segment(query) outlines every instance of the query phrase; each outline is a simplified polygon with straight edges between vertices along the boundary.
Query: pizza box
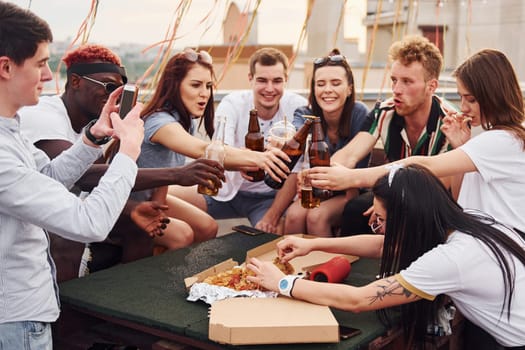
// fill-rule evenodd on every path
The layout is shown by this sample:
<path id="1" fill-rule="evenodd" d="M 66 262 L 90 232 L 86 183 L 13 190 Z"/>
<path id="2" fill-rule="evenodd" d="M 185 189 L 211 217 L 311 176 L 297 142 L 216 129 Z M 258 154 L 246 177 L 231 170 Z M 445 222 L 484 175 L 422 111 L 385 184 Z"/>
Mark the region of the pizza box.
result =
<path id="1" fill-rule="evenodd" d="M 336 256 L 341 256 L 341 254 L 336 254 L 318 251 L 315 251 L 305 256 L 293 258 L 290 263 L 294 268 L 296 274 L 305 274 L 307 273 L 316 267 Z M 228 259 L 207 269 L 185 279 L 185 285 L 188 289 L 195 283 L 201 282 L 208 277 L 230 269 L 235 266 L 239 266 L 240 264 L 232 259 Z M 252 257 L 256 257 L 262 260 L 273 261 L 277 255 L 276 246 L 277 243 L 285 237 L 281 237 L 277 239 L 257 247 L 248 251 L 246 255 L 246 260 Z M 357 256 L 343 255 L 351 263 L 359 259 Z M 300 234 L 298 236 L 312 239 L 316 239 L 315 236 Z"/>
<path id="2" fill-rule="evenodd" d="M 339 330 L 337 321 L 328 307 L 309 303 L 282 296 L 275 298 L 233 298 L 216 301 L 210 306 L 209 339 L 220 343 L 236 345 L 310 343 L 334 343 L 339 341 Z M 306 256 L 296 258 L 290 261 L 295 270 L 296 274 L 306 273 L 317 266 L 341 254 L 336 254 L 321 252 L 312 252 Z M 186 288 L 190 288 L 195 283 L 202 282 L 205 278 L 230 269 L 239 265 L 235 260 L 229 259 L 185 279 Z M 282 237 L 247 251 L 246 259 L 254 257 L 264 260 L 272 261 L 277 256 L 276 244 Z M 356 261 L 359 257 L 351 256 L 344 256 L 351 262 Z M 312 236 L 300 235 L 309 238 Z"/>
<path id="3" fill-rule="evenodd" d="M 211 307 L 209 325 L 209 339 L 223 344 L 242 345 L 303 343 L 334 343 L 339 341 L 339 330 L 337 321 L 328 307 L 308 303 L 286 297 L 276 298 L 234 298 L 217 301 Z"/>

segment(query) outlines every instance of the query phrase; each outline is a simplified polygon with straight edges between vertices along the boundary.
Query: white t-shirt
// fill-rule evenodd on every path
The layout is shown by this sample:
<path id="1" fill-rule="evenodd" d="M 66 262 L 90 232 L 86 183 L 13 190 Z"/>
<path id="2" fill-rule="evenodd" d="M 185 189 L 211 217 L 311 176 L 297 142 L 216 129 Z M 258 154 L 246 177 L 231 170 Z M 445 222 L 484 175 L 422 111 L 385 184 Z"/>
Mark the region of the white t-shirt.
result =
<path id="1" fill-rule="evenodd" d="M 235 147 L 245 148 L 245 136 L 248 130 L 249 118 L 249 111 L 254 108 L 254 100 L 253 91 L 249 90 L 231 92 L 222 99 L 215 112 L 216 116 L 222 115 L 226 116 L 225 139 L 225 144 Z M 263 182 L 250 182 L 242 178 L 241 174 L 237 171 L 225 171 L 226 180 L 215 199 L 219 201 L 229 201 L 236 195 L 239 190 L 251 192 L 264 192 L 275 191 Z M 279 102 L 279 108 L 272 120 L 265 120 L 259 119 L 261 130 L 266 140 L 268 136 L 266 131 L 274 123 L 283 120 L 285 115 L 291 123 L 295 109 L 304 106 L 308 104 L 307 100 L 301 96 L 297 94 L 285 91 Z"/>
<path id="2" fill-rule="evenodd" d="M 521 141 L 508 131 L 498 130 L 492 130 L 483 132 L 460 147 L 469 157 L 477 168 L 477 172 L 465 173 L 459 194 L 458 203 L 465 209 L 477 209 L 489 214 L 501 222 L 525 232 L 525 154 Z"/>
<path id="3" fill-rule="evenodd" d="M 65 140 L 73 143 L 80 138 L 81 134 L 75 132 L 73 128 L 64 104 L 60 96 L 56 95 L 52 96 L 44 96 L 40 97 L 38 105 L 25 107 L 19 110 L 21 131 L 33 144 L 38 141 L 43 140 Z"/>
<path id="4" fill-rule="evenodd" d="M 499 343 L 505 346 L 520 346 L 525 344 L 525 266 L 513 256 L 516 277 L 509 321 L 505 312 L 501 314 L 504 298 L 504 287 L 503 276 L 495 257 L 482 242 L 469 235 L 456 231 L 450 235 L 446 243 L 439 245 L 416 260 L 405 270 L 396 275 L 397 280 L 408 290 L 425 299 L 432 300 L 439 294 L 444 294 L 448 295 L 464 316 L 492 335 Z M 509 234 L 525 248 L 525 242 L 513 233 Z"/>

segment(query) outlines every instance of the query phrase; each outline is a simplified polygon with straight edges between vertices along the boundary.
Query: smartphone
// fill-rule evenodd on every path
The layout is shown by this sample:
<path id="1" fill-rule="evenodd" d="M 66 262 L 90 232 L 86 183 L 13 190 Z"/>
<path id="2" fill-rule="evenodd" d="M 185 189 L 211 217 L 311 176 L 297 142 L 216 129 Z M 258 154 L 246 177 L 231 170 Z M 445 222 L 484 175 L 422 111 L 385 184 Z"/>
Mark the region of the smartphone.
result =
<path id="1" fill-rule="evenodd" d="M 351 327 L 341 326 L 340 324 L 339 329 L 340 339 L 348 339 L 352 337 L 356 336 L 362 333 L 363 332 L 359 329 Z"/>
<path id="2" fill-rule="evenodd" d="M 138 92 L 138 87 L 134 84 L 125 84 L 120 100 L 120 105 L 119 114 L 121 118 L 124 118 L 134 106 L 136 103 Z"/>
<path id="3" fill-rule="evenodd" d="M 267 232 L 260 230 L 250 226 L 244 225 L 239 225 L 232 227 L 232 230 L 242 233 L 254 236 L 262 234 Z"/>

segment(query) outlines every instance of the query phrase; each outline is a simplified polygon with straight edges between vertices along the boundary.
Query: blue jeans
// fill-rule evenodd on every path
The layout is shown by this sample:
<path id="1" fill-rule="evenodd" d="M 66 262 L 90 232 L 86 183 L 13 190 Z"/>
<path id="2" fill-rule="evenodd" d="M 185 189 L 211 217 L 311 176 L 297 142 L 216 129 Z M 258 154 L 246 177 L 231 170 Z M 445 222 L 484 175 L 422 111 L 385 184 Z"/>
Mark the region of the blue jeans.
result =
<path id="1" fill-rule="evenodd" d="M 261 193 L 248 192 L 244 191 L 239 191 L 236 196 L 229 201 L 225 202 L 218 201 L 209 196 L 205 196 L 207 204 L 207 212 L 215 219 L 226 219 L 244 217 L 248 218 L 252 226 L 255 226 L 262 218 L 273 202 L 277 191 L 273 191 Z"/>
<path id="2" fill-rule="evenodd" d="M 46 323 L 33 321 L 23 321 L 19 322 L 15 322 L 0 324 L 0 350 L 52 350 L 52 333 L 50 323 Z"/>

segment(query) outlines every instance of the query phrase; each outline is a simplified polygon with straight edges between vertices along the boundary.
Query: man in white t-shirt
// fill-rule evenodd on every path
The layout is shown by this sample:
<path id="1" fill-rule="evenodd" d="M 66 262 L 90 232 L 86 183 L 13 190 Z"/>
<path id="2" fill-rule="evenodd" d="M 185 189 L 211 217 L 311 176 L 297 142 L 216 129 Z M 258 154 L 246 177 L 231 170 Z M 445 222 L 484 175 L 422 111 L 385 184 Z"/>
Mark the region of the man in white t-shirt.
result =
<path id="1" fill-rule="evenodd" d="M 248 75 L 252 90 L 236 91 L 229 94 L 222 99 L 216 110 L 215 115 L 225 115 L 227 118 L 225 134 L 225 143 L 231 146 L 245 148 L 245 136 L 248 130 L 250 110 L 254 108 L 258 110 L 259 123 L 261 131 L 267 141 L 269 130 L 274 123 L 281 121 L 286 117 L 291 121 L 295 109 L 309 104 L 305 98 L 297 94 L 283 91 L 287 80 L 288 59 L 282 51 L 272 48 L 261 48 L 250 57 L 249 65 L 250 71 Z M 263 181 L 257 182 L 251 182 L 242 177 L 241 173 L 228 171 L 225 173 L 227 179 L 216 197 L 206 196 L 207 212 L 217 219 L 222 219 L 240 217 L 248 217 L 252 226 L 268 232 L 277 232 L 280 218 L 292 201 L 296 193 L 295 181 L 286 181 L 281 189 L 277 191 L 267 186 Z M 293 174 L 288 176 L 297 176 Z"/>

